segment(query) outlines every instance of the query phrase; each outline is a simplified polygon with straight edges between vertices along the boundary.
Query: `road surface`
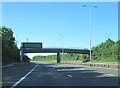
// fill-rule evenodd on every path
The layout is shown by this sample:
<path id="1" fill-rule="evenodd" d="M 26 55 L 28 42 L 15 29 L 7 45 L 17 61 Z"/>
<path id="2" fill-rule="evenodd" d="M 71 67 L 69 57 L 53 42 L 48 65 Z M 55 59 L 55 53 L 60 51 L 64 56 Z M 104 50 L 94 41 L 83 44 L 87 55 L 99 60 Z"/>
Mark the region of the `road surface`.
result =
<path id="1" fill-rule="evenodd" d="M 118 86 L 118 70 L 116 69 L 104 68 L 94 67 L 79 65 L 74 65 L 62 63 L 48 62 L 32 62 L 30 63 L 23 63 L 22 65 L 14 66 L 16 67 L 4 68 L 3 71 L 3 88 L 13 88 L 17 86 L 17 88 L 21 88 L 24 86 L 28 87 L 27 88 L 31 86 L 37 87 L 42 86 Z"/>

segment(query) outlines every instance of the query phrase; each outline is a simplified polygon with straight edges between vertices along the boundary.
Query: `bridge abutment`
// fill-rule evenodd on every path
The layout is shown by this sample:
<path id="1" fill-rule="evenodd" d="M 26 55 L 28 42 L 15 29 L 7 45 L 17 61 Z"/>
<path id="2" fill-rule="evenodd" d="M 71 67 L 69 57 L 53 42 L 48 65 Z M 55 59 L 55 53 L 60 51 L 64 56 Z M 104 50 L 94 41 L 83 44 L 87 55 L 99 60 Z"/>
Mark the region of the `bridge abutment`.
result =
<path id="1" fill-rule="evenodd" d="M 24 61 L 23 60 L 23 53 L 21 48 L 20 50 L 20 62 Z"/>
<path id="2" fill-rule="evenodd" d="M 90 62 L 90 54 L 88 54 L 88 58 Z"/>

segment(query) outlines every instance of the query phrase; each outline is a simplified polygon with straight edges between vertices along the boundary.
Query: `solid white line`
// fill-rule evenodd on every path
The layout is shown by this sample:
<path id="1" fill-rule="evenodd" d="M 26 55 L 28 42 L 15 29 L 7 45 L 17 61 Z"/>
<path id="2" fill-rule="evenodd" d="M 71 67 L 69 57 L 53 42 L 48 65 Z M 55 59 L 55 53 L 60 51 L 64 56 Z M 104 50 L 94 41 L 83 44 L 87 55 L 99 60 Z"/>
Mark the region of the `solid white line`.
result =
<path id="1" fill-rule="evenodd" d="M 115 76 L 112 74 L 104 74 L 96 77 L 102 77 L 111 76 Z"/>
<path id="2" fill-rule="evenodd" d="M 68 74 L 68 75 L 66 76 L 71 77 L 73 76 Z"/>
<path id="3" fill-rule="evenodd" d="M 81 68 L 80 68 L 80 70 L 86 70 Z"/>
<path id="4" fill-rule="evenodd" d="M 106 74 L 106 76 L 115 76 L 112 74 Z"/>
<path id="5" fill-rule="evenodd" d="M 23 81 L 31 72 L 35 70 L 35 69 L 38 65 L 35 66 L 35 67 L 24 76 L 14 84 L 9 88 L 13 88 L 16 87 L 21 81 L 22 83 L 22 79 Z"/>

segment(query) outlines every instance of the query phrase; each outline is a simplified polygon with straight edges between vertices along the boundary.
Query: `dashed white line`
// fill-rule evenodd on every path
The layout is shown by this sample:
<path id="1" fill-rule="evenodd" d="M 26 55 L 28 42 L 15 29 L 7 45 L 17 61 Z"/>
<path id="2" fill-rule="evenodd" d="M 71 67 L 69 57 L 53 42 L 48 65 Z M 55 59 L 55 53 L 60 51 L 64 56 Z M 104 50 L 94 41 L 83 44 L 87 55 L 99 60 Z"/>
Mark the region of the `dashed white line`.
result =
<path id="1" fill-rule="evenodd" d="M 68 74 L 68 75 L 66 76 L 71 77 L 73 76 Z"/>
<path id="2" fill-rule="evenodd" d="M 10 88 L 14 88 L 15 87 L 21 82 L 23 81 L 21 80 L 24 80 L 31 72 L 35 70 L 35 68 L 39 65 L 36 65 L 36 66 L 23 77 L 10 87 Z"/>

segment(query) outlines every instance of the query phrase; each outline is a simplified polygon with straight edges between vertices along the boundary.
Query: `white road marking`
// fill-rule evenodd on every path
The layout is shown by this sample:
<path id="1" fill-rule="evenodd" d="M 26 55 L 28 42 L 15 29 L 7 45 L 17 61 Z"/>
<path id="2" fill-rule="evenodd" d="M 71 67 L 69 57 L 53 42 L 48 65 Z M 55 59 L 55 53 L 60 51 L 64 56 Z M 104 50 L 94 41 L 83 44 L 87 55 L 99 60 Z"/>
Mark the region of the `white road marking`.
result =
<path id="1" fill-rule="evenodd" d="M 79 69 L 59 69 L 56 71 L 70 71 L 81 70 L 86 70 L 81 68 Z"/>
<path id="2" fill-rule="evenodd" d="M 112 74 L 105 74 L 108 76 L 115 76 Z"/>
<path id="3" fill-rule="evenodd" d="M 81 68 L 80 68 L 80 70 L 86 70 Z"/>
<path id="4" fill-rule="evenodd" d="M 73 76 L 68 74 L 68 75 L 66 76 L 71 77 Z"/>
<path id="5" fill-rule="evenodd" d="M 94 71 L 95 72 L 105 74 L 104 72 Z"/>
<path id="6" fill-rule="evenodd" d="M 111 76 L 115 76 L 112 74 L 104 74 L 96 77 L 102 77 Z"/>
<path id="7" fill-rule="evenodd" d="M 24 80 L 31 72 L 35 70 L 35 68 L 39 65 L 36 65 L 36 66 L 23 77 L 10 87 L 10 88 L 14 88 L 15 87 L 21 82 L 23 81 L 21 80 Z"/>
<path id="8" fill-rule="evenodd" d="M 56 71 L 61 71 L 59 69 Z"/>

